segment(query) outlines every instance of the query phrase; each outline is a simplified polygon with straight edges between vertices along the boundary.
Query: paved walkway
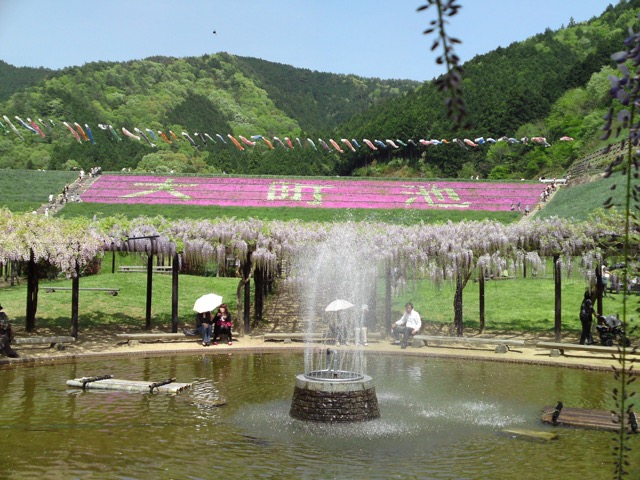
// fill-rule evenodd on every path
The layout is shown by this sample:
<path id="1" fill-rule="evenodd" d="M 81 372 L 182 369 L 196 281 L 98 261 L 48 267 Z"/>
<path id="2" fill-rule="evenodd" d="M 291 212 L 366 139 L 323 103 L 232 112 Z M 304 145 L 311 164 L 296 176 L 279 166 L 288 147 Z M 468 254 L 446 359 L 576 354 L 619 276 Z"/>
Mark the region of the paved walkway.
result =
<path id="1" fill-rule="evenodd" d="M 327 349 L 327 345 L 298 342 L 287 343 L 275 341 L 263 341 L 262 336 L 242 336 L 232 346 L 224 345 L 203 347 L 195 337 L 192 341 L 166 341 L 150 343 L 135 342 L 131 345 L 115 336 L 115 332 L 97 331 L 81 332 L 81 337 L 76 343 L 68 345 L 64 351 L 58 351 L 47 346 L 21 346 L 18 350 L 21 358 L 15 359 L 0 357 L 0 364 L 45 363 L 68 360 L 72 358 L 86 358 L 100 356 L 173 355 L 180 354 L 226 354 L 250 352 L 302 352 L 307 344 Z M 404 350 L 386 340 L 370 342 L 364 351 L 371 354 L 385 354 L 495 361 L 549 365 L 577 368 L 602 369 L 610 370 L 612 366 L 618 365 L 609 354 L 599 354 L 568 351 L 566 356 L 551 357 L 548 350 L 529 347 L 513 347 L 506 353 L 496 353 L 494 347 L 484 346 L 409 347 Z M 524 338 L 524 336 L 502 336 L 498 338 Z M 40 337 L 48 333 L 39 332 Z M 616 349 L 612 347 L 611 352 L 615 353 Z M 569 342 L 574 339 L 564 339 Z M 342 347 L 342 349 L 355 347 Z"/>

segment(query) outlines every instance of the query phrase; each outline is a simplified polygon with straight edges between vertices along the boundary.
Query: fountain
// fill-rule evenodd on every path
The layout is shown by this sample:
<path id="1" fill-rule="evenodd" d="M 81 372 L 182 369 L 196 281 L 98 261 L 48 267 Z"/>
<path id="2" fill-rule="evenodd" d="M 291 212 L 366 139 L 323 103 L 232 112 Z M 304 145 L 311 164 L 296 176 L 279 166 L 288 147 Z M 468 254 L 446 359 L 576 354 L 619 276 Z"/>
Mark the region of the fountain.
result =
<path id="1" fill-rule="evenodd" d="M 308 342 L 305 351 L 305 372 L 297 375 L 290 413 L 291 417 L 301 420 L 320 422 L 356 422 L 379 418 L 380 414 L 373 379 L 365 373 L 365 359 L 363 348 L 366 342 L 366 331 L 368 327 L 369 303 L 375 304 L 375 290 L 378 265 L 372 259 L 373 240 L 353 224 L 348 224 L 346 228 L 334 229 L 323 242 L 308 249 L 293 262 L 294 280 L 298 285 L 304 309 L 303 315 L 308 335 L 316 337 L 321 334 L 329 341 L 335 341 L 335 348 L 320 348 Z M 317 310 L 325 312 L 318 317 Z"/>

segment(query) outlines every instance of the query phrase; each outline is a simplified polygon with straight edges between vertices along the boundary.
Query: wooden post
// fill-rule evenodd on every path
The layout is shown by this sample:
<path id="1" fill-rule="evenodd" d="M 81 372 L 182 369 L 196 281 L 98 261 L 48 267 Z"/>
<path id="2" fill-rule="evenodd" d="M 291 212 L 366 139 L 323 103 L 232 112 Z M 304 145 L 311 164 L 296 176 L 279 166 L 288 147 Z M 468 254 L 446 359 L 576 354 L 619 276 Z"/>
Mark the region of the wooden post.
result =
<path id="1" fill-rule="evenodd" d="M 378 328 L 377 316 L 377 278 L 378 280 L 377 272 L 374 270 L 372 274 L 372 286 L 370 291 L 368 303 L 369 309 L 369 320 L 371 323 L 369 326 L 372 331 Z"/>
<path id="2" fill-rule="evenodd" d="M 28 263 L 27 278 L 27 296 L 26 317 L 25 330 L 31 333 L 35 328 L 35 317 L 37 309 L 38 291 L 38 269 L 33 250 L 32 248 L 30 251 L 30 258 Z"/>
<path id="3" fill-rule="evenodd" d="M 111 243 L 112 255 L 112 274 L 115 273 L 115 263 L 116 265 L 115 258 L 115 254 L 116 254 L 114 246 L 114 242 Z"/>
<path id="4" fill-rule="evenodd" d="M 71 334 L 74 338 L 78 339 L 79 321 L 79 284 L 80 270 L 79 265 L 76 259 L 75 271 L 75 275 L 72 279 L 72 294 L 71 317 Z"/>
<path id="5" fill-rule="evenodd" d="M 479 332 L 482 333 L 485 327 L 485 273 L 484 268 L 481 268 L 479 278 L 479 311 L 480 309 L 479 316 L 480 314 L 479 323 Z"/>
<path id="6" fill-rule="evenodd" d="M 553 256 L 554 271 L 555 291 L 555 341 L 560 343 L 561 339 L 561 330 L 562 326 L 561 309 L 561 274 L 559 254 L 558 256 L 557 254 Z"/>
<path id="7" fill-rule="evenodd" d="M 391 267 L 389 263 L 387 263 L 385 274 L 385 332 L 385 336 L 390 334 L 391 328 L 391 290 L 392 274 Z"/>
<path id="8" fill-rule="evenodd" d="M 250 319 L 251 301 L 251 281 L 250 277 L 251 271 L 251 263 L 250 256 L 248 256 L 244 264 L 243 277 L 246 281 L 244 285 L 244 313 L 244 328 L 245 334 L 249 334 L 251 331 Z"/>
<path id="9" fill-rule="evenodd" d="M 179 254 L 176 252 L 173 257 L 172 270 L 172 333 L 178 333 L 178 316 L 179 282 Z"/>
<path id="10" fill-rule="evenodd" d="M 255 269 L 254 276 L 254 324 L 255 326 L 259 325 L 262 320 L 263 309 L 264 307 L 265 281 L 265 271 L 263 268 Z"/>
<path id="11" fill-rule="evenodd" d="M 464 325 L 463 320 L 463 296 L 464 282 L 461 273 L 457 273 L 456 277 L 456 281 L 454 297 L 454 325 L 456 333 L 456 336 L 461 337 L 463 336 Z"/>
<path id="12" fill-rule="evenodd" d="M 152 279 L 153 265 L 153 252 L 151 248 L 148 255 L 147 266 L 147 283 L 146 306 L 146 329 L 149 330 L 152 328 L 151 316 L 152 298 L 152 287 L 153 283 Z"/>

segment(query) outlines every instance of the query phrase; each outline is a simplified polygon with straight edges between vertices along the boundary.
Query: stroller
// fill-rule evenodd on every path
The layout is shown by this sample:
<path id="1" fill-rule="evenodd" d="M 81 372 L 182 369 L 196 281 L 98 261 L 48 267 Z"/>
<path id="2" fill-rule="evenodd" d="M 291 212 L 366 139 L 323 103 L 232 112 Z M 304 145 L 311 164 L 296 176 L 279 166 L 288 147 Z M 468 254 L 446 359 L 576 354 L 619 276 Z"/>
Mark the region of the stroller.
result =
<path id="1" fill-rule="evenodd" d="M 630 340 L 625 335 L 621 322 L 616 315 L 611 315 L 607 316 L 598 316 L 598 324 L 596 327 L 602 345 L 609 346 L 613 346 L 616 341 L 619 345 L 623 345 L 626 347 L 630 346 Z"/>

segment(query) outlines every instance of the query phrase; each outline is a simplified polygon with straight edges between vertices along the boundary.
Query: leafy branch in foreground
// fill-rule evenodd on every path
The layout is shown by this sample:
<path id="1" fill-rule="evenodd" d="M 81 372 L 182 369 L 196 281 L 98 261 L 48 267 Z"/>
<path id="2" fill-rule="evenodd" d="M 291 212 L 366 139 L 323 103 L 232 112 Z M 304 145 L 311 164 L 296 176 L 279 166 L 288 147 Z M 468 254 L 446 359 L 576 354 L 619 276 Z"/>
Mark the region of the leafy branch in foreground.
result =
<path id="1" fill-rule="evenodd" d="M 638 193 L 640 189 L 637 183 L 639 154 L 637 149 L 640 142 L 640 123 L 636 111 L 640 103 L 640 33 L 634 32 L 630 27 L 629 34 L 624 43 L 626 49 L 610 56 L 618 65 L 622 77 L 610 76 L 612 98 L 618 100 L 623 107 L 616 115 L 616 137 L 628 129 L 628 139 L 623 153 L 617 156 L 611 164 L 606 167 L 605 176 L 609 176 L 618 171 L 625 177 L 625 202 L 623 206 L 624 226 L 623 254 L 624 260 L 623 285 L 622 322 L 624 331 L 630 331 L 631 319 L 628 313 L 628 285 L 631 278 L 637 274 L 637 256 L 638 234 L 640 230 L 637 214 L 640 209 Z M 623 419 L 629 418 L 627 426 L 633 431 L 637 430 L 632 398 L 635 393 L 630 386 L 637 379 L 633 374 L 633 366 L 634 360 L 629 357 L 626 344 L 621 344 L 616 358 L 620 366 L 613 369 L 617 386 L 612 392 L 616 409 L 612 411 L 620 421 L 620 428 L 616 434 L 614 448 L 615 478 L 620 479 L 628 475 L 630 445 L 629 438 L 629 429 L 625 429 Z M 611 134 L 614 121 L 614 107 L 612 106 L 605 118 L 604 134 L 602 138 L 607 139 Z M 613 206 L 610 197 L 605 203 L 606 209 Z"/>
<path id="2" fill-rule="evenodd" d="M 461 7 L 455 0 L 426 0 L 426 5 L 419 6 L 417 12 L 425 11 L 432 6 L 436 6 L 437 18 L 430 21 L 430 27 L 423 32 L 426 36 L 436 32 L 437 36 L 431 47 L 432 52 L 441 47 L 443 53 L 436 58 L 436 63 L 446 67 L 446 73 L 434 81 L 438 90 L 448 95 L 445 101 L 448 116 L 458 127 L 469 128 L 470 124 L 465 121 L 468 113 L 464 99 L 461 85 L 462 81 L 463 68 L 459 64 L 460 60 L 454 51 L 454 45 L 462 42 L 458 39 L 447 35 L 445 28 L 447 22 L 446 18 L 456 15 Z"/>

